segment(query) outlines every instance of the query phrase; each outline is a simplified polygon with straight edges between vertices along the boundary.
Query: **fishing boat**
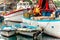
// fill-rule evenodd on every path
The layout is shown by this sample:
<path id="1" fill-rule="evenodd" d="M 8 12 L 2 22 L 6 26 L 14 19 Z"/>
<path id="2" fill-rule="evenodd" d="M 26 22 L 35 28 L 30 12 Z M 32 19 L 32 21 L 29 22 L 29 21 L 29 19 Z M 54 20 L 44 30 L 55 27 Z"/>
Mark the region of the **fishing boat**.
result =
<path id="1" fill-rule="evenodd" d="M 29 19 L 28 19 L 21 17 L 23 18 L 23 22 L 28 22 L 26 23 L 36 26 L 40 25 L 39 26 L 40 28 L 44 28 L 44 33 L 57 37 L 60 37 L 60 36 L 59 33 L 60 35 L 59 30 L 60 32 L 59 28 L 60 24 L 59 26 L 60 20 L 40 20 L 38 21 L 34 20 L 36 21 Z M 56 31 L 56 29 L 57 29 L 57 30 Z"/>
<path id="2" fill-rule="evenodd" d="M 52 9 L 53 11 L 51 12 L 51 9 L 49 10 L 49 8 L 48 8 L 48 1 L 47 0 L 43 1 L 43 4 L 44 2 L 47 2 L 45 3 L 46 4 L 46 8 L 45 9 L 41 9 L 41 12 L 42 12 L 42 16 L 40 15 L 36 17 L 36 14 L 34 14 L 34 16 L 30 16 L 30 14 L 27 14 L 28 16 L 25 15 L 24 13 L 24 16 L 21 16 L 22 20 L 23 23 L 26 23 L 33 26 L 38 26 L 40 29 L 44 29 L 44 33 L 48 34 L 49 35 L 60 38 L 60 25 L 59 25 L 60 24 L 60 20 L 59 20 L 60 18 L 59 19 L 56 19 L 57 18 L 55 14 L 56 11 L 54 9 Z M 42 8 L 44 8 L 45 7 L 45 5 L 40 4 L 42 3 L 42 1 L 41 0 L 39 0 L 39 2 L 38 3 L 40 7 L 42 5 Z M 23 28 L 21 28 L 23 31 L 25 28 L 23 29 Z M 22 32 L 22 34 L 25 32 Z M 52 6 L 55 4 L 51 5 Z M 54 6 L 53 8 L 56 7 Z M 51 3 L 52 1 L 50 1 Z M 57 16 L 60 17 L 60 16 Z M 19 11 L 19 12 L 21 12 Z M 21 32 L 21 31 L 19 30 Z M 53 12 L 54 11 L 54 12 Z M 52 12 L 53 12 L 53 13 Z M 60 13 L 60 12 L 59 12 Z M 52 14 L 51 13 L 52 13 Z M 58 14 L 59 15 L 59 14 Z M 28 35 L 28 34 L 27 35 Z"/>
<path id="3" fill-rule="evenodd" d="M 1 35 L 8 37 L 9 37 L 15 34 L 16 29 L 11 26 L 5 26 L 7 25 L 1 27 Z"/>
<path id="4" fill-rule="evenodd" d="M 15 26 L 17 29 L 16 33 L 18 33 L 24 35 L 30 36 L 33 37 L 33 36 L 36 32 L 40 32 L 42 29 L 39 28 L 39 27 L 26 24 L 27 23 L 21 23 L 19 24 L 15 24 Z M 38 35 L 39 35 L 39 34 L 38 33 Z"/>
<path id="5" fill-rule="evenodd" d="M 49 13 L 51 12 L 51 9 L 50 10 L 48 9 L 48 1 L 46 0 L 46 8 L 45 11 L 42 11 L 42 16 L 39 15 L 38 17 L 36 13 L 33 16 L 26 16 L 26 15 L 22 16 L 22 20 L 23 20 L 23 22 L 29 24 L 29 25 L 33 25 L 33 26 L 39 26 L 41 29 L 44 29 L 44 31 L 43 32 L 49 35 L 60 38 L 60 29 L 59 28 L 60 28 L 60 25 L 59 24 L 60 24 L 60 17 L 59 14 L 60 14 L 60 11 L 58 11 L 56 12 L 56 10 L 52 14 Z M 41 6 L 39 1 L 39 5 Z M 51 3 L 53 2 L 50 0 Z M 55 7 L 56 8 L 55 6 L 53 6 L 53 8 Z M 45 13 L 48 13 L 45 15 Z M 52 5 L 54 5 L 53 3 Z M 40 0 L 41 1 L 41 0 Z M 44 1 L 45 2 L 45 1 Z M 44 10 L 44 9 L 43 9 Z M 53 9 L 54 10 L 54 9 Z M 57 15 L 58 15 L 58 16 Z M 56 17 L 57 16 L 57 17 Z M 58 19 L 57 19 L 58 18 Z"/>

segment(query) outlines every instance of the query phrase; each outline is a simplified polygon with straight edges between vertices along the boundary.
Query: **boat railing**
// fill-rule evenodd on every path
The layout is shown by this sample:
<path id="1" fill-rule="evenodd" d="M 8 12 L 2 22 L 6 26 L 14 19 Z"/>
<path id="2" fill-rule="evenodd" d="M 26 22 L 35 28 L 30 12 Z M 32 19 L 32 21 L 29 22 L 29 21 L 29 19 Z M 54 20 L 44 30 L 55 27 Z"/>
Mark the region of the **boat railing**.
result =
<path id="1" fill-rule="evenodd" d="M 32 8 L 26 8 L 28 9 L 23 9 L 12 11 L 6 14 L 5 16 L 7 16 L 11 14 L 13 14 L 19 12 L 26 10 L 30 10 Z"/>

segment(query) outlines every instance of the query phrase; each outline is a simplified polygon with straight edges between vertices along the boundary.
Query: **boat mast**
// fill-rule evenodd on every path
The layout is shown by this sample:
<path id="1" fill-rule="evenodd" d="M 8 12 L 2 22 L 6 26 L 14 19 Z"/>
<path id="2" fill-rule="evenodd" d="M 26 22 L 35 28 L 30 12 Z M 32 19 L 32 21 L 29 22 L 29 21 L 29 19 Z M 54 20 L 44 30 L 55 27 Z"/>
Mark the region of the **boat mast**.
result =
<path id="1" fill-rule="evenodd" d="M 4 0 L 4 12 L 6 12 L 6 0 Z"/>

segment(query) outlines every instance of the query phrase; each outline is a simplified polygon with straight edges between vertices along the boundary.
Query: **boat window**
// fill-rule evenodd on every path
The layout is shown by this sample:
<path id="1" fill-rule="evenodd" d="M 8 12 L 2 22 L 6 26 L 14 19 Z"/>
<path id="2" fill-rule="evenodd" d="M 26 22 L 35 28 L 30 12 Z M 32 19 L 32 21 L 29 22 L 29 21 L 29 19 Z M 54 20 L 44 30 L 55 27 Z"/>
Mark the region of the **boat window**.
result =
<path id="1" fill-rule="evenodd" d="M 26 3 L 23 3 L 23 5 L 26 5 Z"/>
<path id="2" fill-rule="evenodd" d="M 22 3 L 19 4 L 22 5 Z"/>
<path id="3" fill-rule="evenodd" d="M 54 26 L 50 26 L 53 28 L 54 28 Z"/>
<path id="4" fill-rule="evenodd" d="M 29 5 L 29 3 L 26 4 Z"/>

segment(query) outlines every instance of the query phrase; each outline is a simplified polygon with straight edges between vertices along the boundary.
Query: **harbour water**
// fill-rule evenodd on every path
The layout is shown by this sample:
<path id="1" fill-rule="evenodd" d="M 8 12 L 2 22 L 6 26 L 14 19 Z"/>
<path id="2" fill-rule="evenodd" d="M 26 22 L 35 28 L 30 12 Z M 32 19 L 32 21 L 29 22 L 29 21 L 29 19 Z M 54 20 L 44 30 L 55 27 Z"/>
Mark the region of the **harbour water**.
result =
<path id="1" fill-rule="evenodd" d="M 28 36 L 24 35 L 23 35 L 19 34 L 21 35 L 16 35 L 16 34 L 13 36 L 9 37 L 5 37 L 0 34 L 0 40 L 33 40 L 33 37 Z M 43 33 L 41 36 L 37 37 L 38 39 L 38 40 L 42 39 L 40 40 L 60 40 L 60 39 L 53 37 Z M 11 25 L 16 24 L 12 22 L 11 24 L 9 21 L 10 26 Z"/>
<path id="2" fill-rule="evenodd" d="M 5 37 L 1 35 L 0 36 L 0 40 L 33 40 L 33 37 L 22 35 L 16 35 L 9 37 Z M 42 34 L 42 39 L 41 40 L 60 40 L 60 39 L 50 36 L 46 34 Z M 37 39 L 39 40 L 41 39 Z"/>
<path id="3" fill-rule="evenodd" d="M 33 40 L 33 38 L 31 37 L 20 35 L 18 35 L 14 36 L 16 35 L 10 37 L 0 36 L 0 40 Z"/>

